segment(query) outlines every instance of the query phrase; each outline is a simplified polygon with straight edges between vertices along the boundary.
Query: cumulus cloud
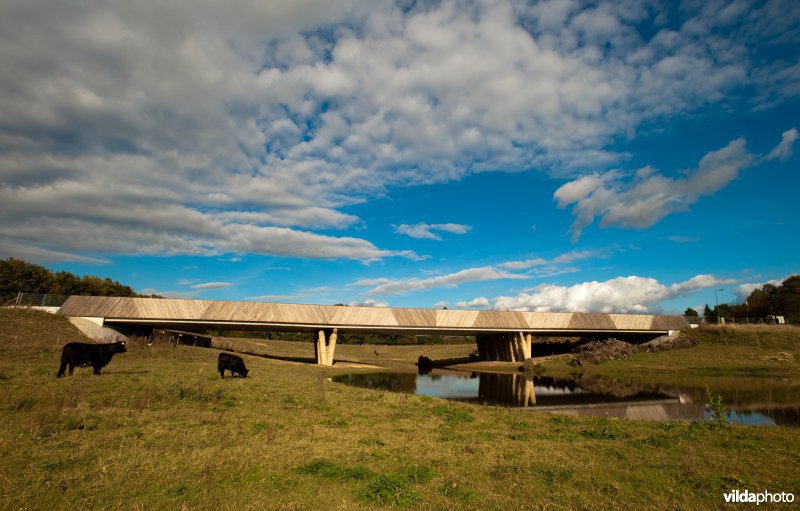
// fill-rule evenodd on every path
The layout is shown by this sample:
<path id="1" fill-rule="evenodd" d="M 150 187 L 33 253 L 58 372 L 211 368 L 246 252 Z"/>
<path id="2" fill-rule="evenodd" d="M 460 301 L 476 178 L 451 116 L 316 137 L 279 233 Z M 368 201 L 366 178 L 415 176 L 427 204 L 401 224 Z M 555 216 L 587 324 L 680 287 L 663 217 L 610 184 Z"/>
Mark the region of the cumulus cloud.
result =
<path id="1" fill-rule="evenodd" d="M 402 234 L 415 238 L 425 239 L 442 240 L 441 236 L 432 231 L 441 231 L 456 234 L 466 234 L 472 227 L 467 225 L 451 223 L 441 224 L 435 224 L 419 223 L 414 225 L 402 224 L 395 227 L 395 233 Z"/>
<path id="2" fill-rule="evenodd" d="M 454 181 L 474 172 L 544 170 L 559 176 L 612 166 L 623 156 L 608 147 L 646 122 L 717 104 L 742 85 L 770 88 L 763 100 L 772 104 L 796 95 L 793 67 L 758 50 L 762 41 L 778 43 L 776 32 L 790 34 L 800 8 L 771 1 L 740 11 L 734 24 L 700 3 L 667 9 L 682 22 L 665 26 L 646 0 L 618 3 L 543 2 L 534 5 L 454 0 L 432 3 L 297 0 L 289 3 L 234 0 L 223 5 L 205 1 L 76 2 L 48 4 L 8 0 L 0 20 L 0 189 L 6 253 L 38 253 L 45 257 L 95 257 L 99 254 L 212 254 L 241 251 L 297 257 L 373 259 L 414 254 L 376 247 L 367 240 L 310 233 L 316 229 L 347 229 L 360 220 L 340 210 L 393 187 Z M 576 187 L 576 201 L 587 196 Z"/>
<path id="3" fill-rule="evenodd" d="M 364 287 L 375 286 L 365 292 L 371 295 L 392 295 L 424 290 L 439 287 L 455 287 L 460 284 L 503 279 L 526 279 L 530 276 L 503 271 L 491 266 L 470 268 L 452 273 L 424 279 L 412 278 L 395 280 L 386 278 L 374 279 L 365 279 L 357 281 L 354 285 Z"/>
<path id="4" fill-rule="evenodd" d="M 580 271 L 576 268 L 563 265 L 571 262 L 596 257 L 603 257 L 607 254 L 607 250 L 584 250 L 568 252 L 550 259 L 538 258 L 504 262 L 496 265 L 464 269 L 443 275 L 437 275 L 422 279 L 414 277 L 403 279 L 392 279 L 384 277 L 361 279 L 350 285 L 357 287 L 371 287 L 365 293 L 384 295 L 400 294 L 440 287 L 455 287 L 459 284 L 506 279 L 526 279 L 547 277 Z M 512 270 L 528 270 L 524 273 L 517 273 Z M 435 306 L 441 303 L 443 307 L 447 302 L 438 302 Z"/>
<path id="5" fill-rule="evenodd" d="M 389 307 L 388 302 L 378 301 L 371 299 L 367 299 L 362 301 L 352 301 L 348 304 L 351 306 L 370 307 Z"/>
<path id="6" fill-rule="evenodd" d="M 489 306 L 489 302 L 488 298 L 484 297 L 479 297 L 469 301 L 463 301 L 457 302 L 457 306 L 461 308 L 484 308 Z"/>
<path id="7" fill-rule="evenodd" d="M 712 275 L 698 275 L 686 281 L 669 285 L 660 284 L 656 279 L 635 276 L 619 277 L 602 282 L 593 281 L 576 284 L 572 286 L 564 286 L 545 284 L 533 288 L 531 293 L 522 292 L 512 297 L 502 296 L 496 299 L 494 309 L 505 310 L 547 312 L 565 311 L 576 312 L 598 312 L 643 313 L 654 307 L 664 300 L 684 295 L 699 289 L 734 283 L 735 280 L 717 278 Z"/>
<path id="8" fill-rule="evenodd" d="M 583 229 L 600 217 L 600 227 L 615 226 L 626 228 L 646 228 L 656 223 L 671 213 L 685 211 L 703 196 L 715 193 L 726 186 L 737 177 L 740 171 L 763 160 L 747 151 L 744 139 L 738 138 L 719 150 L 708 152 L 700 161 L 697 167 L 686 172 L 686 177 L 670 178 L 648 167 L 640 169 L 631 176 L 619 171 L 612 171 L 584 176 L 562 185 L 553 195 L 560 209 L 572 205 L 572 213 L 576 217 L 571 227 L 573 241 L 577 241 Z M 789 152 L 796 137 L 796 129 L 785 132 L 779 145 L 770 153 L 771 157 L 781 157 Z"/>
<path id="9" fill-rule="evenodd" d="M 733 294 L 737 297 L 739 301 L 744 301 L 754 290 L 762 288 L 764 285 L 769 284 L 775 286 L 780 286 L 785 279 L 786 278 L 780 278 L 758 283 L 747 283 L 741 284 L 735 288 L 734 287 Z"/>

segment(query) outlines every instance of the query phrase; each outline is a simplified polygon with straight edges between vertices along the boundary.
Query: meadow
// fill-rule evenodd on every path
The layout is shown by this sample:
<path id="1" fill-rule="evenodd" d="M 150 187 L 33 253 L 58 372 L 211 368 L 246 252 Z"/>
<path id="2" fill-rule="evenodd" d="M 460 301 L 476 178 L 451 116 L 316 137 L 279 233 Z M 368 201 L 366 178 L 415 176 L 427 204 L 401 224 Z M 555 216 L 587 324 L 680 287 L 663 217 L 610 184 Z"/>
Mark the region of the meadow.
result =
<path id="1" fill-rule="evenodd" d="M 290 359 L 304 357 L 305 345 L 277 360 L 243 354 L 251 377 L 220 379 L 215 367 L 218 350 L 131 342 L 127 353 L 116 355 L 100 376 L 93 376 L 90 369 L 78 368 L 72 378 L 55 379 L 62 344 L 82 337 L 65 318 L 39 312 L 0 308 L 0 509 L 237 509 L 303 510 L 308 509 L 716 509 L 724 507 L 723 492 L 739 489 L 800 492 L 800 435 L 796 428 L 727 426 L 708 423 L 660 423 L 551 415 L 541 412 L 476 406 L 420 396 L 362 389 L 332 383 L 329 378 L 345 369 L 319 367 Z M 636 355 L 633 360 L 603 364 L 596 370 L 621 375 L 629 371 L 648 377 L 647 367 L 660 364 L 674 374 L 721 371 L 726 378 L 767 370 L 789 377 L 797 370 L 798 344 L 762 336 L 755 356 L 720 332 L 718 339 L 678 352 Z M 336 356 L 367 362 L 382 359 L 414 360 L 415 347 L 340 347 Z M 542 370 L 568 372 L 574 369 L 558 357 L 544 363 Z M 693 364 L 692 349 L 705 349 Z M 712 359 L 701 368 L 699 359 Z"/>

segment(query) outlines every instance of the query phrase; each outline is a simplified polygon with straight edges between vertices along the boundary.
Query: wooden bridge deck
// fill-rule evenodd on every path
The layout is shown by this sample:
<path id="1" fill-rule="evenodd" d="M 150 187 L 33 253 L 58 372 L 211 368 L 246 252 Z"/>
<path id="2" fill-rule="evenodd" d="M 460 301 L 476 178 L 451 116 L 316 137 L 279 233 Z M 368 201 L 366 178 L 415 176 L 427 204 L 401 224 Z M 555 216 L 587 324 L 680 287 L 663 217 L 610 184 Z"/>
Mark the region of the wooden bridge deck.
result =
<path id="1" fill-rule="evenodd" d="M 71 296 L 59 310 L 59 314 L 74 317 L 88 317 L 103 318 L 103 324 L 192 329 L 263 329 L 308 331 L 337 328 L 340 332 L 355 331 L 395 334 L 477 335 L 504 332 L 520 332 L 544 335 L 585 335 L 594 333 L 663 334 L 687 327 L 683 316 L 593 313 L 445 310 L 410 308 L 362 307 L 251 302 L 145 298 Z"/>

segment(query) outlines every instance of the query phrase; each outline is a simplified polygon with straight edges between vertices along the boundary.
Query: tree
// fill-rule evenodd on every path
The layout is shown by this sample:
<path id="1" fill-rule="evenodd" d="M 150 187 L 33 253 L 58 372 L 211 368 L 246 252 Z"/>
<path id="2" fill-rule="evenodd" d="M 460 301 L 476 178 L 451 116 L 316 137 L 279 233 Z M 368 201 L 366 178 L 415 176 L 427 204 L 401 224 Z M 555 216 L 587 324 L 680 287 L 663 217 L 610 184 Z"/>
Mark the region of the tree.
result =
<path id="1" fill-rule="evenodd" d="M 777 287 L 771 284 L 766 284 L 760 289 L 754 289 L 746 299 L 746 306 L 749 310 L 749 315 L 756 317 L 763 317 L 775 313 Z"/>
<path id="2" fill-rule="evenodd" d="M 6 260 L 0 260 L 0 300 L 5 302 L 16 297 L 18 292 L 37 293 L 46 293 L 51 285 L 52 277 L 52 272 L 43 266 L 32 264 L 20 259 L 10 258 Z"/>
<path id="3" fill-rule="evenodd" d="M 699 317 L 699 315 L 697 311 L 692 308 L 688 308 L 684 311 L 683 315 L 689 317 Z"/>
<path id="4" fill-rule="evenodd" d="M 15 298 L 19 292 L 26 293 L 71 294 L 110 296 L 122 296 L 129 297 L 138 296 L 134 289 L 111 279 L 88 275 L 81 277 L 66 271 L 53 272 L 45 267 L 19 259 L 11 258 L 5 260 L 0 260 L 0 302 L 7 302 Z"/>
<path id="5" fill-rule="evenodd" d="M 775 292 L 776 313 L 784 316 L 789 323 L 796 324 L 800 323 L 800 275 L 795 275 L 784 280 L 780 287 Z"/>
<path id="6" fill-rule="evenodd" d="M 706 304 L 704 308 L 703 316 L 704 320 L 708 323 L 712 323 L 716 321 L 716 318 L 707 304 Z"/>

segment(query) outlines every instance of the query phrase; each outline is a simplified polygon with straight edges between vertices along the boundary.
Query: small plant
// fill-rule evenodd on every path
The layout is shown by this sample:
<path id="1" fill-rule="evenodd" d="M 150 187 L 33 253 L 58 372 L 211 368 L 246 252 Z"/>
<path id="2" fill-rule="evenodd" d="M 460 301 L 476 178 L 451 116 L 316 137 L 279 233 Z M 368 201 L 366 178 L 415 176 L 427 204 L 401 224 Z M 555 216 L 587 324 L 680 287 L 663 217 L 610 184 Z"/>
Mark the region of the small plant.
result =
<path id="1" fill-rule="evenodd" d="M 724 426 L 728 425 L 727 412 L 728 411 L 723 402 L 720 394 L 713 395 L 710 390 L 706 385 L 706 392 L 707 406 L 711 411 L 713 423 L 716 426 Z"/>
<path id="2" fill-rule="evenodd" d="M 607 424 L 591 430 L 583 430 L 582 435 L 588 438 L 615 440 L 629 437 L 630 435 L 621 425 L 613 422 Z"/>
<path id="3" fill-rule="evenodd" d="M 475 493 L 468 489 L 465 485 L 453 482 L 443 485 L 440 489 L 441 493 L 448 498 L 459 500 L 462 504 L 467 504 L 474 500 L 477 497 Z"/>
<path id="4" fill-rule="evenodd" d="M 463 423 L 475 421 L 474 417 L 467 409 L 455 408 L 445 405 L 437 405 L 432 410 L 433 414 L 444 417 L 446 424 L 452 426 Z"/>
<path id="5" fill-rule="evenodd" d="M 297 474 L 319 476 L 326 479 L 342 481 L 345 480 L 362 480 L 370 478 L 374 475 L 372 471 L 362 466 L 348 467 L 326 460 L 317 460 L 294 469 Z"/>

